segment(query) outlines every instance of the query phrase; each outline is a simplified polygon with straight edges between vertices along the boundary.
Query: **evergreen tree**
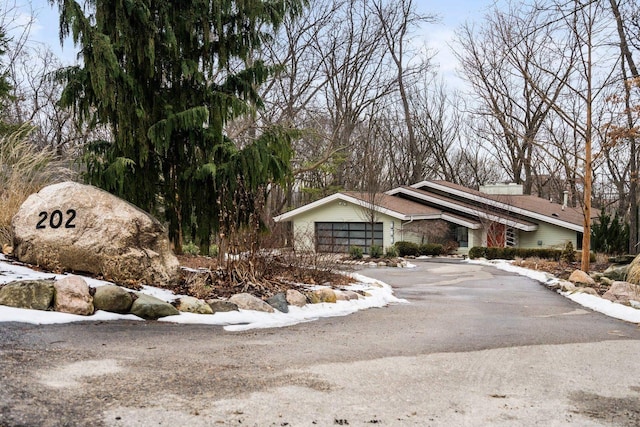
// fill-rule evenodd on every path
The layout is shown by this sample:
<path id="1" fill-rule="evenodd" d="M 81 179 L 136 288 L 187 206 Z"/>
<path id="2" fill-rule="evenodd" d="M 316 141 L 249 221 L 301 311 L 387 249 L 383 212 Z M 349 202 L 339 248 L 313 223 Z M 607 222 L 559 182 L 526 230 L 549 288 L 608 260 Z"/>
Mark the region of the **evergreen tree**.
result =
<path id="1" fill-rule="evenodd" d="M 262 131 L 251 144 L 239 148 L 224 132 L 225 124 L 262 106 L 257 88 L 275 71 L 275 67 L 251 59 L 286 15 L 300 13 L 303 0 L 90 0 L 83 2 L 68 0 L 49 0 L 59 6 L 61 39 L 70 34 L 80 49 L 83 64 L 62 70 L 58 75 L 67 83 L 61 98 L 62 104 L 73 108 L 79 119 L 92 126 L 108 124 L 111 130 L 112 140 L 94 142 L 88 146 L 84 157 L 90 182 L 118 195 L 151 212 L 163 214 L 169 226 L 170 237 L 179 252 L 185 229 L 207 250 L 211 234 L 221 226 L 219 220 L 246 224 L 253 208 L 252 196 L 269 182 L 283 182 L 290 173 L 290 131 L 273 128 Z"/>
<path id="2" fill-rule="evenodd" d="M 623 221 L 616 212 L 613 217 L 603 209 L 601 212 L 597 222 L 592 225 L 592 246 L 595 251 L 610 254 L 622 254 L 627 252 L 629 240 L 629 224 Z"/>

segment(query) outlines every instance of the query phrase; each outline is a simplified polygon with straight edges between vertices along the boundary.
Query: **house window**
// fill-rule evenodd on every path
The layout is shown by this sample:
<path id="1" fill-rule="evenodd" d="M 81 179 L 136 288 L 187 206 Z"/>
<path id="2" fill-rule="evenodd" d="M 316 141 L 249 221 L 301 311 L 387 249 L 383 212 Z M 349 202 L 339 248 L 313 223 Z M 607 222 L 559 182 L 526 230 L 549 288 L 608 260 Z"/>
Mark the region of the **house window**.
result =
<path id="1" fill-rule="evenodd" d="M 458 244 L 459 247 L 464 248 L 468 247 L 468 229 L 469 228 L 460 226 L 455 228 L 455 240 Z"/>
<path id="2" fill-rule="evenodd" d="M 373 223 L 375 224 L 360 222 L 349 223 L 341 222 L 315 222 L 316 252 L 348 253 L 351 246 L 356 246 L 361 247 L 364 253 L 368 253 L 373 240 L 373 245 L 383 246 L 383 223 Z"/>

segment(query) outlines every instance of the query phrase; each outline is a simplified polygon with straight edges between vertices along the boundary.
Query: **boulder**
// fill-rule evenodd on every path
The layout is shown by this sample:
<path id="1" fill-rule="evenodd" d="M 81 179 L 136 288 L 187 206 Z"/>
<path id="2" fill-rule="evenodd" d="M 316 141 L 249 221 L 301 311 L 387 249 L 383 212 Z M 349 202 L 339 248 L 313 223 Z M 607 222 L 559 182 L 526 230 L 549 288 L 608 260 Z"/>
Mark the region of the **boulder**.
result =
<path id="1" fill-rule="evenodd" d="M 140 293 L 136 293 L 137 297 L 133 303 L 130 310 L 131 313 L 144 319 L 153 320 L 163 317 L 174 315 L 178 315 L 179 311 L 172 305 L 155 297 Z"/>
<path id="2" fill-rule="evenodd" d="M 629 264 L 613 264 L 606 269 L 603 273 L 603 276 L 614 281 L 623 281 L 626 279 L 627 273 L 629 269 Z"/>
<path id="3" fill-rule="evenodd" d="M 294 306 L 301 307 L 307 304 L 307 297 L 300 292 L 294 289 L 288 289 L 286 293 L 286 299 L 289 304 Z"/>
<path id="4" fill-rule="evenodd" d="M 229 301 L 237 305 L 239 309 L 251 310 L 265 312 L 273 313 L 275 310 L 269 304 L 258 298 L 250 294 L 246 293 L 239 293 L 241 294 L 236 294 L 229 298 Z"/>
<path id="5" fill-rule="evenodd" d="M 153 285 L 168 285 L 178 280 L 179 262 L 171 250 L 168 238 L 160 222 L 133 205 L 95 187 L 72 182 L 66 182 L 48 186 L 28 197 L 12 220 L 13 254 L 22 262 L 38 265 L 50 270 L 63 270 L 85 272 L 102 275 L 108 280 L 120 283 L 130 282 Z"/>
<path id="6" fill-rule="evenodd" d="M 133 302 L 133 295 L 126 290 L 118 286 L 112 285 L 104 285 L 96 288 L 93 300 L 95 310 L 101 310 L 109 312 L 122 313 L 129 313 Z"/>
<path id="7" fill-rule="evenodd" d="M 80 315 L 90 315 L 94 313 L 94 309 L 93 298 L 90 292 L 89 286 L 83 278 L 79 276 L 68 276 L 58 280 L 54 284 L 55 294 L 53 307 L 55 311 Z"/>
<path id="8" fill-rule="evenodd" d="M 215 299 L 211 299 L 206 301 L 212 310 L 213 313 L 219 312 L 223 312 L 238 311 L 238 306 L 230 301 Z"/>
<path id="9" fill-rule="evenodd" d="M 345 296 L 347 300 L 358 300 L 360 297 L 360 295 L 356 292 L 348 290 L 344 290 L 340 292 Z"/>
<path id="10" fill-rule="evenodd" d="M 329 288 L 322 288 L 320 289 L 314 290 L 310 293 L 315 296 L 314 301 L 317 299 L 318 303 L 336 303 L 337 299 L 335 292 Z"/>
<path id="11" fill-rule="evenodd" d="M 48 310 L 51 306 L 54 298 L 55 290 L 53 282 L 44 280 L 35 280 L 33 281 L 23 281 L 11 282 L 5 285 L 0 288 L 0 305 L 4 305 L 13 307 L 40 310 Z"/>
<path id="12" fill-rule="evenodd" d="M 189 296 L 185 296 L 179 298 L 176 302 L 176 307 L 179 311 L 200 314 L 213 314 L 212 308 L 203 300 L 193 297 Z"/>
<path id="13" fill-rule="evenodd" d="M 635 258 L 635 255 L 632 255 L 627 254 L 623 255 L 613 256 L 609 258 L 609 262 L 615 264 L 622 264 L 627 265 L 631 263 Z"/>
<path id="14" fill-rule="evenodd" d="M 571 274 L 568 280 L 575 284 L 582 284 L 586 285 L 591 286 L 595 285 L 595 280 L 585 272 L 581 270 L 574 270 Z"/>
<path id="15" fill-rule="evenodd" d="M 630 304 L 630 300 L 640 301 L 640 286 L 627 282 L 619 281 L 615 281 L 608 290 L 602 297 L 613 302 L 616 302 L 624 304 Z"/>
<path id="16" fill-rule="evenodd" d="M 559 286 L 560 284 L 560 290 L 564 292 L 573 292 L 576 290 L 576 286 L 572 283 L 568 281 L 560 281 Z"/>
<path id="17" fill-rule="evenodd" d="M 583 293 L 595 296 L 599 296 L 598 292 L 593 288 L 589 287 L 577 287 L 575 291 L 579 293 Z"/>
<path id="18" fill-rule="evenodd" d="M 7 255 L 11 255 L 13 252 L 13 247 L 8 244 L 4 244 L 3 246 L 2 244 L 2 254 Z"/>
<path id="19" fill-rule="evenodd" d="M 288 313 L 289 309 L 286 297 L 284 293 L 278 293 L 267 299 L 267 303 L 274 308 L 279 311 L 284 313 Z"/>

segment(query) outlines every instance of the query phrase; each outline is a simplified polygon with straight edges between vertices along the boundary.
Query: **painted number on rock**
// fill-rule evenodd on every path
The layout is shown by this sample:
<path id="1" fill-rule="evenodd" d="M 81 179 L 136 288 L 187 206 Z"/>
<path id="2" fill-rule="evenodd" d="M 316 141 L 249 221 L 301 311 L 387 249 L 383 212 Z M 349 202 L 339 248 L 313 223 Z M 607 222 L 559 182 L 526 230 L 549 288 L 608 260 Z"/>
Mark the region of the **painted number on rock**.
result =
<path id="1" fill-rule="evenodd" d="M 38 214 L 40 219 L 36 225 L 36 229 L 43 229 L 47 228 L 47 219 L 48 221 L 48 227 L 55 229 L 59 228 L 64 225 L 64 228 L 75 228 L 76 226 L 74 222 L 76 216 L 76 212 L 73 208 L 66 211 L 66 218 L 60 210 L 55 210 L 50 213 L 50 215 L 47 211 L 43 211 Z"/>

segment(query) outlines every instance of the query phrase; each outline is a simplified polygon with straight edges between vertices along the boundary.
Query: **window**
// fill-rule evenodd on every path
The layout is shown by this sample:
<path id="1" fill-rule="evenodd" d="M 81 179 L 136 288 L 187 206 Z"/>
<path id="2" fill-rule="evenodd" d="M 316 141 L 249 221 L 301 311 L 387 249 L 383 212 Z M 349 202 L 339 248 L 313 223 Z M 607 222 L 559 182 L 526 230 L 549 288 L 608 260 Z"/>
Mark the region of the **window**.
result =
<path id="1" fill-rule="evenodd" d="M 468 247 L 468 228 L 459 226 L 460 227 L 456 227 L 455 232 L 455 240 L 458 244 L 459 247 L 464 248 Z"/>
<path id="2" fill-rule="evenodd" d="M 315 222 L 316 251 L 321 252 L 344 253 L 348 253 L 350 246 L 356 246 L 361 247 L 364 253 L 368 253 L 373 240 L 373 244 L 379 246 L 383 247 L 383 223 L 377 223 L 373 224 L 367 223 L 324 222 Z"/>

